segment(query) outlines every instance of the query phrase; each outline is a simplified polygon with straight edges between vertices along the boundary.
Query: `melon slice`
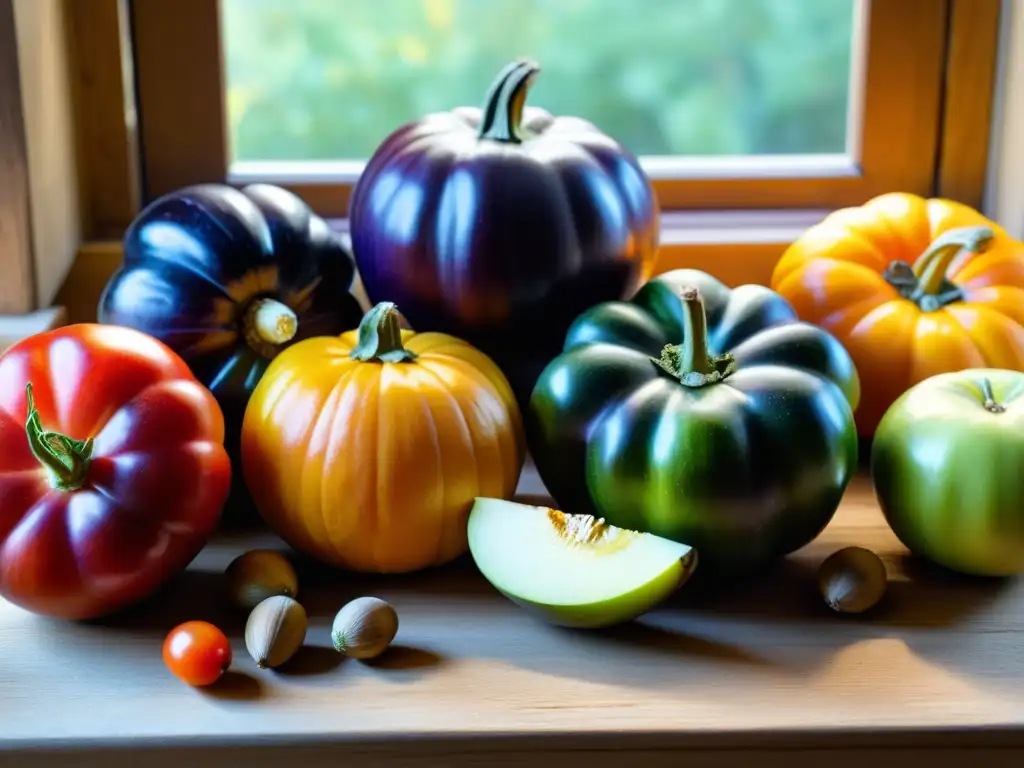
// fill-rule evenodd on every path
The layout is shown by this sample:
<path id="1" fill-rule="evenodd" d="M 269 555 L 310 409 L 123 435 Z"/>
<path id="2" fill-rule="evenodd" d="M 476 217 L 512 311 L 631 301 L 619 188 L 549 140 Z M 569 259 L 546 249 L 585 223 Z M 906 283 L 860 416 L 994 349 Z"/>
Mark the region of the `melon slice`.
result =
<path id="1" fill-rule="evenodd" d="M 591 629 L 629 621 L 660 603 L 687 580 L 697 564 L 697 553 L 692 547 L 649 534 L 614 527 L 587 515 L 571 515 L 555 509 L 490 498 L 477 498 L 469 516 L 468 533 L 470 553 L 483 576 L 505 596 L 553 624 Z"/>

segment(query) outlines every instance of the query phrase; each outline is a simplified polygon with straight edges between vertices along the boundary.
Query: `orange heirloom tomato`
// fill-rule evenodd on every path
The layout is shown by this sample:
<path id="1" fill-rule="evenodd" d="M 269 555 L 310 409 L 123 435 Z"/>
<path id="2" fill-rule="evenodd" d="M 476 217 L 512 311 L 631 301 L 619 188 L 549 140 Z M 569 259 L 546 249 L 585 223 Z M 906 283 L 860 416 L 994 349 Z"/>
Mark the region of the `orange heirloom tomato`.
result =
<path id="1" fill-rule="evenodd" d="M 971 207 L 943 199 L 925 199 L 911 194 L 893 193 L 877 197 L 861 207 L 838 210 L 804 234 L 788 248 L 774 270 L 770 286 L 790 302 L 801 319 L 822 326 L 842 342 L 855 362 L 862 384 L 862 398 L 856 416 L 859 435 L 871 436 L 888 407 L 912 385 L 938 373 L 983 367 L 1024 370 L 1024 245 Z"/>
<path id="2" fill-rule="evenodd" d="M 242 428 L 242 465 L 245 478 L 259 510 L 270 526 L 293 547 L 330 564 L 361 571 L 404 572 L 444 563 L 468 551 L 467 518 L 475 496 L 510 498 L 516 489 L 525 451 L 520 412 L 506 378 L 489 358 L 467 343 L 443 334 L 402 331 L 394 304 L 382 302 L 365 315 L 358 330 L 335 337 L 309 338 L 280 353 L 267 369 L 248 404 Z"/>
<path id="3" fill-rule="evenodd" d="M 175 627 L 167 636 L 164 643 L 162 653 L 165 664 L 174 675 L 189 685 L 198 686 L 205 686 L 213 684 L 228 670 L 232 662 L 232 650 L 229 640 L 219 628 L 205 621 L 189 621 Z"/>

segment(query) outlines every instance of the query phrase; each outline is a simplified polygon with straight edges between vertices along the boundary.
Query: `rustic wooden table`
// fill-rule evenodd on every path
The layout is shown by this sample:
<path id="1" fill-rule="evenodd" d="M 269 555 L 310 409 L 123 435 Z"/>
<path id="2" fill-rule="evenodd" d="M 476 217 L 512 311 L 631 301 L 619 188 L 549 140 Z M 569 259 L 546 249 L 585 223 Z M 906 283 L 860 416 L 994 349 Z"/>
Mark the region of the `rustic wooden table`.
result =
<path id="1" fill-rule="evenodd" d="M 632 625 L 591 633 L 546 627 L 493 591 L 468 562 L 412 577 L 370 578 L 304 572 L 300 598 L 312 618 L 306 648 L 280 671 L 259 671 L 243 649 L 244 618 L 223 604 L 221 572 L 233 557 L 251 546 L 283 546 L 265 533 L 223 536 L 210 545 L 184 575 L 148 604 L 114 620 L 82 625 L 38 618 L 0 601 L 0 766 L 227 766 L 304 765 L 532 768 L 579 758 L 591 768 L 619 767 L 625 758 L 644 768 L 687 766 L 882 766 L 921 756 L 934 768 L 985 759 L 987 765 L 1021 765 L 1024 752 L 1024 582 L 958 578 L 907 556 L 883 521 L 866 478 L 857 479 L 831 526 L 814 542 L 757 583 L 724 592 L 691 583 L 665 606 Z M 869 617 L 840 617 L 824 608 L 813 589 L 813 569 L 828 553 L 855 542 L 884 556 L 891 575 L 888 597 Z M 236 663 L 224 680 L 209 690 L 194 690 L 172 679 L 160 660 L 163 636 L 177 622 L 197 618 L 218 622 L 233 639 Z M 330 649 L 329 626 L 334 613 L 348 598 L 376 593 L 395 604 L 402 620 L 395 647 L 373 665 L 344 659 Z M 529 468 L 520 487 L 524 499 L 543 498 L 543 487 Z"/>

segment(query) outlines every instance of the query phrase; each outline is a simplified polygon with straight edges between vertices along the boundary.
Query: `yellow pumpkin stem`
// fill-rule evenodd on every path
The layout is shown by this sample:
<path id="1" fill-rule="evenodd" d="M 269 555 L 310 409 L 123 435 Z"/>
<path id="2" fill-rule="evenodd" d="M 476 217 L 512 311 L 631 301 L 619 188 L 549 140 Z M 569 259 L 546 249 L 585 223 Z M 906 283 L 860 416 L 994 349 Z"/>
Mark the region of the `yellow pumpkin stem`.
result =
<path id="1" fill-rule="evenodd" d="M 948 279 L 947 274 L 952 263 L 962 250 L 980 252 L 993 240 L 994 234 L 990 228 L 980 226 L 959 228 L 946 231 L 934 240 L 927 250 L 914 262 L 913 271 L 919 281 L 916 293 L 920 296 L 934 296 L 940 293 Z"/>
<path id="2" fill-rule="evenodd" d="M 380 302 L 365 314 L 358 328 L 358 342 L 348 356 L 353 359 L 364 362 L 378 362 L 401 363 L 414 361 L 418 356 L 414 351 L 406 349 L 403 344 L 398 310 L 393 302 Z"/>

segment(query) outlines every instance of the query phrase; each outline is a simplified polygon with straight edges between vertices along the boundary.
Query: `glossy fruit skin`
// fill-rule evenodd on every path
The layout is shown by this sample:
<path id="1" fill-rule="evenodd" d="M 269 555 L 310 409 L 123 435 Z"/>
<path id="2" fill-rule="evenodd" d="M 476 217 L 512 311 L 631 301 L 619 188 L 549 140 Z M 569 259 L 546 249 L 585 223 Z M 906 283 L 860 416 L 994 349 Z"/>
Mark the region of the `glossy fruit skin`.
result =
<path id="1" fill-rule="evenodd" d="M 575 117 L 555 117 L 541 109 L 527 108 L 519 115 L 508 114 L 509 102 L 524 97 L 538 67 L 528 61 L 503 69 L 482 109 L 467 107 L 429 116 L 396 129 L 376 150 L 354 190 L 350 210 L 353 252 L 370 301 L 395 301 L 413 329 L 443 332 L 468 341 L 493 359 L 505 373 L 524 407 L 540 369 L 558 353 L 566 330 L 578 314 L 597 303 L 628 296 L 650 273 L 658 242 L 659 212 L 653 189 L 635 156 L 592 124 Z M 514 125 L 490 123 L 488 113 L 496 105 Z"/>
<path id="2" fill-rule="evenodd" d="M 958 572 L 983 576 L 1008 576 L 1024 572 L 1024 373 L 997 369 L 969 369 L 932 376 L 908 390 L 890 407 L 879 425 L 872 444 L 871 467 L 877 500 L 891 528 L 903 544 L 913 552 Z M 992 413 L 985 408 L 984 379 L 990 381 L 994 401 L 1006 410 Z"/>
<path id="3" fill-rule="evenodd" d="M 851 354 L 861 378 L 864 395 L 856 416 L 859 435 L 870 436 L 888 407 L 911 385 L 938 373 L 980 366 L 1024 370 L 1024 246 L 975 210 L 953 201 L 895 193 L 874 198 L 862 207 L 839 210 L 809 230 L 789 247 L 774 270 L 770 286 L 789 301 L 803 320 L 820 325 L 837 337 Z M 963 297 L 934 311 L 923 311 L 917 303 L 906 298 L 882 275 L 895 262 L 913 263 L 942 234 L 961 227 L 988 227 L 994 236 L 981 253 L 961 252 L 945 274 L 952 285 L 961 289 Z"/>
<path id="4" fill-rule="evenodd" d="M 354 262 L 337 235 L 296 196 L 281 188 L 261 183 L 238 190 L 222 184 L 202 184 L 175 191 L 152 202 L 136 217 L 124 236 L 124 262 L 111 278 L 99 302 L 98 319 L 101 323 L 129 326 L 153 335 L 175 350 L 216 397 L 225 416 L 228 452 L 236 462 L 241 423 L 249 396 L 275 353 L 295 342 L 319 335 L 336 335 L 358 323 L 363 308 L 349 291 L 355 274 Z M 247 340 L 244 326 L 247 311 L 259 298 L 280 301 L 295 313 L 298 327 L 293 340 L 257 348 Z M 246 497 L 241 473 L 237 473 L 232 506 Z"/>
<path id="5" fill-rule="evenodd" d="M 400 332 L 403 349 L 419 356 L 408 362 L 358 361 L 349 356 L 361 344 L 359 332 L 307 340 L 278 355 L 255 390 L 246 414 L 242 435 L 242 467 L 260 512 L 271 528 L 293 547 L 326 563 L 361 572 L 407 572 L 447 562 L 468 550 L 466 522 L 476 496 L 512 497 L 525 458 L 521 416 L 507 381 L 491 360 L 471 346 L 446 334 Z M 397 313 L 386 317 L 398 335 Z"/>
<path id="6" fill-rule="evenodd" d="M 211 685 L 221 678 L 230 666 L 233 658 L 232 648 L 228 639 L 220 629 L 210 623 L 202 621 L 188 621 L 176 627 L 167 635 L 162 650 L 163 660 L 168 669 L 178 678 L 189 685 L 200 687 Z"/>
<path id="7" fill-rule="evenodd" d="M 536 386 L 526 417 L 527 438 L 541 478 L 563 511 L 601 516 L 614 526 L 647 532 L 695 547 L 703 569 L 755 570 L 811 541 L 830 520 L 857 465 L 857 441 L 852 414 L 860 395 L 856 371 L 840 344 L 820 328 L 798 322 L 789 304 L 764 286 L 747 285 L 731 290 L 715 278 L 697 270 L 673 270 L 650 280 L 630 301 L 605 303 L 584 313 L 569 330 L 564 353 L 546 368 Z M 664 373 L 653 361 L 666 345 L 683 342 L 683 304 L 678 297 L 686 286 L 697 287 L 704 300 L 710 354 L 732 353 L 737 368 L 720 382 L 693 389 Z"/>
<path id="8" fill-rule="evenodd" d="M 24 339 L 0 357 L 0 595 L 31 612 L 67 619 L 88 619 L 111 613 L 147 598 L 195 557 L 217 524 L 230 484 L 231 467 L 223 443 L 223 418 L 214 397 L 194 377 L 184 362 L 161 342 L 132 329 L 82 323 Z M 78 440 L 96 438 L 83 487 L 72 491 L 57 490 L 49 474 L 31 450 L 26 431 L 28 381 L 44 428 Z"/>

